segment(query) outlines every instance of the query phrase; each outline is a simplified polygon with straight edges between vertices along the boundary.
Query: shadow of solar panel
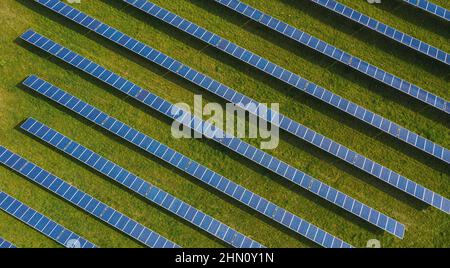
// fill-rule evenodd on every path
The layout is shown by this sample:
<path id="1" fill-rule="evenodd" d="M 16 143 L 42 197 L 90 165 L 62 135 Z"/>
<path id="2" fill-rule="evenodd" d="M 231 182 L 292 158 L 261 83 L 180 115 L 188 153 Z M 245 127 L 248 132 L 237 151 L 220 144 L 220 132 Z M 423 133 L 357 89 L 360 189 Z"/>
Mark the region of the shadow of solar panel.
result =
<path id="1" fill-rule="evenodd" d="M 425 0 L 404 0 L 404 2 L 419 8 L 431 14 L 441 18 L 447 21 L 450 21 L 450 11 L 444 8 L 429 1 Z"/>
<path id="2" fill-rule="evenodd" d="M 25 159 L 9 150 L 4 147 L 0 146 L 0 163 L 19 173 L 23 176 L 55 194 L 110 226 L 133 238 L 147 246 L 154 248 L 173 248 L 180 247 L 162 236 L 123 214 L 110 207 L 52 174 Z M 47 226 L 46 221 L 40 220 L 42 215 L 38 214 L 29 219 L 27 218 L 29 225 L 38 228 L 44 228 Z M 18 211 L 23 218 L 30 214 L 23 214 L 25 209 Z M 9 199 L 5 198 L 5 209 L 9 209 L 6 205 Z M 19 203 L 16 206 L 16 211 L 23 204 Z M 70 241 L 62 238 L 60 243 Z M 11 200 L 10 205 L 13 204 Z"/>
<path id="3" fill-rule="evenodd" d="M 33 118 L 28 118 L 21 126 L 22 129 L 54 147 L 64 153 L 76 159 L 120 184 L 143 197 L 149 201 L 165 209 L 179 217 L 230 245 L 237 248 L 259 248 L 263 247 L 261 244 L 236 231 L 232 228 L 217 220 L 170 194 L 138 177 L 130 172 L 89 149 L 54 130 Z M 138 134 L 137 132 L 130 132 L 124 135 L 134 139 Z M 40 131 L 43 129 L 47 131 Z"/>
<path id="4" fill-rule="evenodd" d="M 16 246 L 10 242 L 0 237 L 0 248 L 16 248 Z"/>
<path id="5" fill-rule="evenodd" d="M 341 15 L 363 26 L 379 33 L 395 41 L 411 48 L 418 52 L 437 60 L 445 64 L 450 65 L 450 55 L 446 52 L 428 44 L 418 39 L 404 33 L 392 27 L 359 12 L 334 0 L 310 0 L 314 3 L 326 8 L 331 11 Z M 446 111 L 449 112 L 450 107 L 446 107 Z"/>
<path id="6" fill-rule="evenodd" d="M 20 201 L 5 193 L 0 191 L 0 209 L 12 216 L 65 247 L 92 248 L 96 247 L 95 245 L 84 238 L 78 235 L 40 213 Z M 22 168 L 25 161 L 16 155 L 13 154 L 4 147 L 0 146 L 0 159 L 1 163 L 7 166 L 13 166 Z M 0 241 L 0 247 L 2 244 Z"/>
<path id="7" fill-rule="evenodd" d="M 411 145 L 420 150 L 446 162 L 450 164 L 450 151 L 445 148 L 410 131 L 389 120 L 378 115 L 329 91 L 294 74 L 247 51 L 241 55 L 236 50 L 231 54 L 229 50 L 229 42 L 216 36 L 216 38 L 212 38 L 209 43 L 223 49 L 227 52 L 243 61 L 250 63 L 254 63 L 255 67 L 291 85 L 368 124 L 386 133 Z M 83 26 L 147 59 L 201 87 L 234 103 L 239 102 L 242 106 L 253 101 L 245 96 L 229 88 L 162 53 L 132 38 L 109 26 L 100 22 L 57 0 L 51 0 L 43 5 Z M 65 59 L 69 62 L 74 61 L 72 65 L 77 66 L 79 58 L 73 58 L 70 53 Z M 91 73 L 96 76 L 100 74 L 101 70 Z M 85 26 L 83 21 L 89 21 L 89 25 Z M 38 47 L 43 44 L 37 44 Z M 115 79 L 114 75 L 111 79 Z M 450 109 L 450 105 L 446 109 Z"/>
<path id="8" fill-rule="evenodd" d="M 149 153 L 163 160 L 173 166 L 221 192 L 231 197 L 244 205 L 281 224 L 293 231 L 324 247 L 329 247 L 346 248 L 351 247 L 351 245 L 315 226 L 243 187 L 235 183 L 191 159 L 142 133 L 68 93 L 35 76 L 30 76 L 22 84 L 63 106 L 80 115 L 111 133 L 135 145 Z M 398 234 L 403 234 L 403 226 L 391 219 L 388 224 L 391 225 L 392 231 L 397 230 Z M 371 211 L 366 205 L 367 211 Z M 132 135 L 127 135 L 131 133 L 135 133 Z"/>
<path id="9" fill-rule="evenodd" d="M 394 225 L 399 227 L 392 229 L 387 227 L 386 223 L 391 220 L 396 223 L 396 221 L 352 198 L 323 183 L 299 170 L 253 146 L 225 133 L 220 129 L 216 128 L 209 123 L 203 121 L 185 112 L 180 110 L 172 104 L 106 69 L 34 32 L 30 33 L 31 30 L 23 35 L 24 40 L 34 40 L 30 43 L 35 44 L 43 38 L 47 40 L 40 43 L 48 44 L 49 41 L 55 44 L 51 47 L 59 46 L 59 50 L 55 55 L 82 70 L 141 102 L 147 106 L 161 113 L 206 136 L 234 151 L 257 164 L 272 171 L 284 178 L 328 201 L 375 225 L 380 228 L 394 234 L 399 237 L 403 237 L 404 231 L 404 226 L 399 223 Z M 71 62 L 74 58 L 81 63 L 76 65 Z M 367 207 L 369 214 L 364 213 L 364 207 Z M 336 197 L 344 197 L 343 203 Z M 146 95 L 145 99 L 139 98 L 142 94 Z M 373 213 L 376 217 L 369 217 Z M 268 120 L 266 112 L 266 119 Z M 379 221 L 380 218 L 384 220 Z"/>

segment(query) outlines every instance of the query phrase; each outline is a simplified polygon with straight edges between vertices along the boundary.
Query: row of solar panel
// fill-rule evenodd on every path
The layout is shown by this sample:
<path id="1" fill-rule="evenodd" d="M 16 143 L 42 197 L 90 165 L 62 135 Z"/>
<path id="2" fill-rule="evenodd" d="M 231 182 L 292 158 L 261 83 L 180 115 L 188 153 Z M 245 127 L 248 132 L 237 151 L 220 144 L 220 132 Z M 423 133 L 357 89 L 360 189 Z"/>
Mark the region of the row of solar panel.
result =
<path id="1" fill-rule="evenodd" d="M 52 129 L 33 118 L 28 118 L 21 126 L 22 129 L 90 167 L 124 186 L 130 190 L 140 195 L 149 201 L 163 208 L 203 230 L 217 238 L 237 248 L 261 248 L 262 245 L 238 232 L 226 225 L 168 193 L 131 173 L 125 169 L 87 148 Z"/>
<path id="2" fill-rule="evenodd" d="M 205 129 L 212 133 L 218 135 L 206 135 L 212 138 L 217 142 L 238 153 L 259 165 L 272 171 L 286 179 L 338 206 L 371 223 L 401 238 L 404 236 L 404 226 L 396 221 L 377 211 L 323 183 L 279 160 L 261 150 L 242 141 L 236 138 L 223 138 L 225 135 L 222 130 L 205 125 L 200 119 L 194 120 L 194 118 L 182 111 L 177 111 L 172 104 L 106 69 L 93 62 L 30 30 L 21 36 L 23 39 L 38 46 L 47 46 L 49 52 L 55 47 L 59 47 L 58 51 L 54 55 L 61 59 L 106 83 L 157 111 L 173 119 L 181 121 L 185 125 L 202 133 Z M 395 228 L 389 228 L 387 223 L 393 221 Z M 126 133 L 130 130 L 126 128 L 121 132 Z M 120 130 L 120 126 L 116 126 L 116 130 Z M 45 38 L 45 42 L 40 40 Z"/>
<path id="3" fill-rule="evenodd" d="M 123 214 L 96 199 L 66 182 L 9 150 L 0 145 L 0 163 L 13 170 L 39 185 L 100 220 L 142 243 L 146 246 L 160 248 L 173 248 L 179 246 L 162 236 Z M 29 224 L 34 226 L 36 224 L 35 228 L 44 228 L 47 226 L 45 222 L 40 221 L 41 217 L 39 213 L 37 216 L 29 219 Z M 23 214 L 25 209 L 16 210 L 22 204 L 18 204 L 10 210 L 15 211 L 24 217 L 30 214 Z"/>
<path id="4" fill-rule="evenodd" d="M 277 121 L 271 119 L 272 123 L 315 146 L 341 159 L 387 183 L 418 199 L 434 206 L 448 213 L 449 207 L 448 200 L 426 188 L 375 162 L 353 151 L 310 129 L 279 113 Z M 268 113 L 260 113 L 258 108 L 262 107 L 261 104 L 208 77 L 205 76 L 190 68 L 183 77 L 192 82 L 256 115 L 268 119 L 267 114 L 277 115 L 278 114 L 265 107 Z M 221 42 L 230 42 L 225 39 L 198 26 L 184 19 L 145 0 L 125 0 L 130 4 L 188 33 L 192 36 L 196 37 L 214 46 Z M 450 160 L 450 153 L 448 150 L 444 152 L 442 147 L 436 148 L 435 153 L 441 156 L 443 154 L 444 159 Z M 247 58 L 251 58 L 251 53 L 242 48 L 238 55 L 245 55 L 247 52 Z M 240 49 L 233 48 L 229 50 L 226 47 L 227 52 L 238 57 L 235 53 Z M 164 62 L 158 62 L 155 55 L 153 62 L 157 63 L 164 66 Z M 249 8 L 235 7 L 244 12 Z M 409 134 L 400 131 L 400 136 L 405 136 Z M 427 152 L 433 146 L 428 144 Z M 237 45 L 229 43 L 228 47 Z M 134 51 L 125 44 L 127 48 L 134 52 Z M 242 146 L 244 151 L 247 146 Z M 181 71 L 184 67 L 178 67 Z M 271 163 L 276 167 L 277 163 Z"/>
<path id="5" fill-rule="evenodd" d="M 365 27 L 378 32 L 387 37 L 393 40 L 409 47 L 419 52 L 444 63 L 450 66 L 450 55 L 446 52 L 398 30 L 381 22 L 359 12 L 334 0 L 310 0 L 313 2 L 334 12 L 352 20 Z"/>
<path id="6" fill-rule="evenodd" d="M 220 94 L 219 90 L 220 88 L 227 99 L 236 99 L 240 102 L 246 102 L 251 100 L 241 94 L 236 92 L 225 86 L 158 51 L 85 14 L 57 0 L 39 0 L 41 4 L 54 11 L 60 14 L 114 42 L 132 51 L 180 76 L 216 94 Z M 263 60 L 251 60 L 254 58 L 262 59 L 256 56 L 243 60 L 251 64 L 254 63 L 256 67 L 285 82 L 323 101 L 381 130 L 386 133 L 406 142 L 420 150 L 430 154 L 450 164 L 450 151 L 437 144 L 418 135 L 400 126 L 349 101 L 295 75 L 283 75 L 282 68 Z M 251 52 L 247 52 L 242 55 L 243 58 Z M 261 62 L 267 62 L 262 66 Z"/>
<path id="7" fill-rule="evenodd" d="M 450 21 L 450 11 L 429 1 L 425 0 L 404 0 L 404 2 L 422 9 L 430 13 L 448 21 Z"/>
<path id="8" fill-rule="evenodd" d="M 350 245 L 302 219 L 256 194 L 198 163 L 196 161 L 185 156 L 152 138 L 123 123 L 68 93 L 35 76 L 30 76 L 22 83 L 26 86 L 80 115 L 99 126 L 155 156 L 163 160 L 167 163 L 196 178 L 217 190 L 229 196 L 259 213 L 283 225 L 318 244 L 325 247 L 350 247 Z"/>
<path id="9" fill-rule="evenodd" d="M 413 97 L 427 104 L 445 112 L 450 114 L 450 105 L 446 100 L 377 67 L 363 60 L 333 46 L 290 25 L 237 0 L 214 0 L 217 2 L 271 29 L 276 31 L 289 38 L 301 44 L 312 48 L 320 53 L 351 67 L 381 82 Z M 163 20 L 185 31 L 189 27 L 170 16 L 164 14 L 169 14 L 154 7 L 145 0 L 123 0 L 143 10 L 152 15 L 160 18 L 164 16 Z M 246 50 L 232 43 L 225 42 L 218 44 L 211 44 L 220 47 L 218 48 L 238 58 L 242 58 Z M 190 31 L 194 34 L 198 31 L 195 27 L 191 27 Z M 257 62 L 263 60 L 256 57 L 251 60 Z M 290 73 L 285 73 L 286 76 L 292 77 Z M 204 32 L 203 28 L 200 32 Z M 257 65 L 256 63 L 251 65 Z"/>
<path id="10" fill-rule="evenodd" d="M 0 248 L 16 248 L 16 246 L 10 242 L 0 237 Z"/>
<path id="11" fill-rule="evenodd" d="M 52 220 L 11 196 L 1 191 L 0 192 L 0 209 L 36 230 L 65 247 L 69 247 L 76 246 L 82 248 L 95 248 L 95 245 L 84 238 L 66 228 Z M 0 145 L 0 157 L 3 161 L 5 159 L 4 155 L 9 151 Z M 5 246 L 9 245 L 6 242 Z"/>

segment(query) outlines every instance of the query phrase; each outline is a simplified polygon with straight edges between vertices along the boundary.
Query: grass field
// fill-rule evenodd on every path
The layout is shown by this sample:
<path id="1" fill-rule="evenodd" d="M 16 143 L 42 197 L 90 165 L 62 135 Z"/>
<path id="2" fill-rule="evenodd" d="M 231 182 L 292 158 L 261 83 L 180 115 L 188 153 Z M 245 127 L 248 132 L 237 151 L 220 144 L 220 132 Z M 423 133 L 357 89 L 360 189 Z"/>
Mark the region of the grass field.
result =
<path id="1" fill-rule="evenodd" d="M 17 126 L 30 115 L 243 233 L 269 247 L 315 247 L 315 245 L 198 182 L 82 120 L 73 114 L 18 86 L 27 75 L 36 74 L 231 179 L 357 247 L 364 247 L 368 239 L 379 239 L 383 247 L 450 247 L 450 216 L 417 201 L 297 138 L 282 132 L 280 144 L 271 154 L 398 220 L 406 225 L 406 235 L 403 241 L 379 230 L 306 192 L 214 143 L 206 140 L 176 140 L 170 134 L 171 122 L 144 107 L 57 60 L 35 50 L 17 39 L 26 29 L 31 28 L 116 72 L 172 102 L 192 103 L 194 94 L 202 94 L 206 100 L 225 104 L 222 100 L 130 53 L 50 12 L 29 0 L 2 0 L 0 4 L 0 21 L 2 28 L 0 39 L 0 143 L 184 247 L 222 247 L 227 246 L 106 179 L 20 131 Z M 320 102 L 283 84 L 180 32 L 116 0 L 82 0 L 76 7 L 204 73 L 261 102 L 278 102 L 282 113 L 423 185 L 450 198 L 450 167 Z M 158 4 L 271 60 L 314 82 L 450 149 L 450 122 L 449 117 L 323 56 L 255 24 L 209 0 L 153 0 Z M 245 0 L 245 2 L 445 98 L 450 99 L 450 68 L 399 45 L 304 0 Z M 141 247 L 137 243 L 2 166 L 0 172 L 0 188 L 101 247 Z M 439 48 L 450 53 L 450 24 L 397 1 L 384 1 L 379 5 L 371 5 L 363 0 L 341 0 L 341 2 L 366 13 Z M 0 211 L 0 235 L 20 247 L 58 247 L 54 242 Z M 447 0 L 433 0 L 438 4 L 450 8 Z M 244 139 L 256 146 L 257 140 Z"/>

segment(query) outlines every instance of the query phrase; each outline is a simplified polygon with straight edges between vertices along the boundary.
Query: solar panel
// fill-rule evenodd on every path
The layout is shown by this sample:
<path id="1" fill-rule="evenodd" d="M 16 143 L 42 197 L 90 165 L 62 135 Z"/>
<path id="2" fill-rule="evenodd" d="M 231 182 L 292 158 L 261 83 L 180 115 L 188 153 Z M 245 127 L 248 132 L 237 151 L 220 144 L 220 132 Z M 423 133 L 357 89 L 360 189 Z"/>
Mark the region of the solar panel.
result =
<path id="1" fill-rule="evenodd" d="M 393 186 L 407 194 L 433 205 L 433 202 L 428 202 L 425 200 L 434 200 L 433 195 L 437 195 L 430 190 L 373 161 L 326 137 L 279 113 L 280 118 L 279 122 L 273 123 L 282 129 L 319 148 L 343 160 L 357 168 Z M 188 21 L 145 0 L 135 2 L 134 6 L 190 34 L 191 35 L 212 45 L 216 45 L 221 42 L 216 40 L 226 40 Z M 217 95 L 229 101 L 258 116 L 260 114 L 248 107 L 261 107 L 261 104 L 241 94 L 222 84 L 191 69 L 190 68 L 191 78 L 189 80 Z M 242 54 L 246 54 L 248 59 L 252 59 L 252 53 L 240 48 L 230 42 L 224 50 L 238 58 Z M 439 146 L 434 148 L 434 153 L 440 157 L 447 163 L 450 159 L 450 152 L 444 148 Z M 246 6 L 239 5 L 232 7 L 246 14 L 254 14 L 257 12 Z M 436 207 L 442 210 L 445 206 L 441 206 L 441 203 L 436 203 Z M 266 59 L 261 58 L 258 60 L 253 60 L 254 64 Z M 276 113 L 264 106 L 272 115 Z M 136 0 L 124 0 L 131 3 Z M 242 105 L 242 104 L 252 103 L 254 105 Z M 196 79 L 197 75 L 204 78 Z M 272 25 L 278 25 L 281 23 L 277 22 Z M 237 48 L 228 49 L 230 46 Z M 211 80 L 205 83 L 204 80 Z M 427 145 L 433 148 L 432 144 Z M 206 86 L 214 84 L 216 86 Z"/>
<path id="2" fill-rule="evenodd" d="M 153 231 L 135 221 L 80 190 L 61 179 L 16 154 L 0 145 L 0 163 L 21 174 L 25 177 L 76 206 L 100 220 L 126 234 L 147 246 L 154 248 L 173 248 L 179 246 Z M 26 207 L 22 208 L 21 202 L 17 203 L 5 196 L 4 203 L 0 204 L 4 210 L 10 211 L 14 211 L 23 217 L 28 220 L 29 225 L 38 228 L 44 228 L 48 226 L 46 221 L 41 220 L 41 215 L 34 216 L 29 213 L 25 213 Z M 69 240 L 62 239 L 63 243 Z"/>
<path id="3" fill-rule="evenodd" d="M 424 10 L 427 12 L 439 17 L 447 21 L 450 21 L 450 11 L 429 1 L 425 0 L 404 0 L 404 2 Z"/>
<path id="4" fill-rule="evenodd" d="M 65 247 L 94 248 L 97 246 L 95 245 L 84 238 L 78 235 L 59 224 L 25 204 L 4 192 L 0 191 L 0 209 L 36 230 Z M 6 161 L 10 166 L 20 162 L 16 162 L 16 157 L 10 158 L 7 152 L 8 150 L 1 146 L 0 147 L 0 159 L 3 164 Z"/>
<path id="5" fill-rule="evenodd" d="M 229 196 L 248 207 L 287 227 L 293 231 L 324 247 L 335 247 L 346 248 L 351 247 L 351 245 L 313 225 L 256 194 L 213 171 L 152 138 L 125 124 L 70 94 L 35 76 L 29 76 L 22 84 L 63 106 L 80 115 L 111 133 L 135 145 L 149 153 L 163 160 L 167 163 L 190 175 L 204 183 Z M 386 219 L 389 230 L 397 232 L 400 236 L 404 231 L 403 226 L 391 219 L 387 218 Z M 360 209 L 364 209 L 369 214 L 372 210 L 363 204 Z"/>
<path id="6" fill-rule="evenodd" d="M 0 248 L 15 248 L 17 247 L 13 244 L 0 237 Z"/>
<path id="7" fill-rule="evenodd" d="M 450 66 L 450 55 L 446 52 L 398 30 L 392 27 L 370 17 L 360 12 L 338 2 L 333 0 L 310 0 L 314 3 L 326 8 L 331 11 L 341 15 L 365 27 L 375 31 L 393 40 L 411 48 L 418 52 L 444 63 Z"/>
<path id="8" fill-rule="evenodd" d="M 125 169 L 78 143 L 65 136 L 33 118 L 28 118 L 21 126 L 22 129 L 54 147 L 64 153 L 76 159 L 113 180 L 119 183 L 135 193 L 143 197 L 149 201 L 165 209 L 177 216 L 187 221 L 197 227 L 234 247 L 241 248 L 259 248 L 263 247 L 261 244 L 247 237 L 219 221 L 170 194 L 138 177 Z"/>
<path id="9" fill-rule="evenodd" d="M 424 103 L 450 114 L 450 103 L 444 99 L 402 79 L 365 61 L 323 41 L 286 23 L 260 11 L 238 0 L 214 0 L 217 2 L 249 18 L 258 23 L 278 32 L 283 35 L 301 44 L 309 47 L 324 55 L 340 62 L 397 90 L 406 94 Z M 126 2 L 186 32 L 188 28 L 186 25 L 193 27 L 197 25 L 185 21 L 180 23 L 179 20 L 175 20 L 173 15 L 169 16 L 170 12 L 162 18 L 156 14 L 167 13 L 152 4 L 145 4 L 147 0 L 123 0 Z M 248 53 L 246 50 L 218 36 L 217 37 L 224 43 L 204 41 L 241 60 L 243 53 Z M 248 58 L 255 57 L 252 64 L 250 60 L 248 63 L 253 66 L 258 68 L 256 63 L 263 60 L 269 62 L 266 64 L 273 64 L 265 59 L 250 53 Z M 286 70 L 283 70 L 285 76 L 292 78 L 292 73 Z M 205 30 L 202 28 L 198 28 L 190 34 L 195 36 L 195 32 Z M 281 80 L 289 83 L 289 81 L 280 77 Z M 274 64 L 276 68 L 280 68 Z"/>
<path id="10" fill-rule="evenodd" d="M 284 81 L 297 88 L 343 111 L 352 116 L 369 124 L 385 133 L 403 141 L 413 146 L 418 149 L 446 162 L 450 164 L 450 151 L 445 148 L 378 115 L 302 78 L 294 74 L 290 75 L 280 67 L 265 61 L 257 55 L 250 58 L 249 53 L 243 53 L 241 57 L 244 61 L 256 63 L 257 68 Z M 76 18 L 74 21 L 83 25 L 89 22 L 87 28 L 159 65 L 164 68 L 229 101 L 234 102 L 239 102 L 241 105 L 253 101 L 247 97 L 216 81 L 209 77 L 198 72 L 168 56 L 128 36 L 113 28 L 94 19 L 63 3 L 56 0 L 52 0 L 46 4 L 48 8 L 71 19 Z M 213 38 L 210 42 L 214 43 L 217 38 Z M 195 29 L 194 26 L 189 29 Z"/>
<path id="11" fill-rule="evenodd" d="M 404 227 L 401 223 L 395 224 L 395 229 L 391 229 L 386 225 L 390 218 L 383 214 L 344 194 L 314 178 L 255 147 L 238 139 L 207 123 L 179 109 L 174 105 L 108 70 L 89 60 L 34 32 L 26 32 L 23 40 L 31 40 L 27 37 L 33 36 L 34 40 L 49 47 L 55 48 L 59 51 L 55 55 L 60 58 L 117 89 L 147 106 L 159 112 L 208 137 L 234 151 L 257 164 L 272 171 L 285 179 L 290 181 L 324 199 L 336 205 L 366 221 L 401 238 L 404 233 Z M 33 77 L 25 80 L 29 85 L 28 79 L 34 82 L 39 78 Z M 42 84 L 46 82 L 39 79 Z M 367 207 L 368 211 L 361 208 Z M 267 120 L 267 113 L 264 118 Z M 379 218 L 384 219 L 379 222 Z"/>

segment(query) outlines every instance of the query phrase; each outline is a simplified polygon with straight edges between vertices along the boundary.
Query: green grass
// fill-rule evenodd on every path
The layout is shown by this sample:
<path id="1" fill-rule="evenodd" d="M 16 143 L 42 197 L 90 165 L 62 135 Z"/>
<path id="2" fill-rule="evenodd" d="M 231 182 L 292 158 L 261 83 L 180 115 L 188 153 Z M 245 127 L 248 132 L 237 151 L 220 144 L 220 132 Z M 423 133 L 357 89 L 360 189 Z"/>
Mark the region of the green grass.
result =
<path id="1" fill-rule="evenodd" d="M 31 28 L 109 68 L 170 101 L 192 103 L 194 94 L 203 94 L 208 101 L 223 103 L 223 101 L 139 58 L 27 0 L 6 0 L 0 2 L 0 18 L 2 26 L 0 68 L 0 143 L 29 159 L 184 247 L 226 247 L 206 234 L 163 211 L 20 131 L 16 126 L 28 117 L 32 116 L 247 235 L 269 247 L 311 247 L 315 245 L 260 216 L 228 198 L 202 185 L 158 160 L 126 144 L 68 112 L 17 86 L 27 75 L 35 73 L 151 136 L 358 247 L 364 247 L 368 239 L 378 238 L 384 247 L 450 247 L 450 217 L 417 201 L 298 139 L 282 132 L 280 145 L 271 154 L 406 224 L 406 235 L 403 241 L 379 230 L 256 166 L 210 141 L 200 140 L 177 140 L 170 136 L 170 122 L 157 114 L 62 63 L 16 40 L 26 29 Z M 204 44 L 117 1 L 107 0 L 82 0 L 78 8 L 238 90 L 262 102 L 279 102 L 282 113 L 445 196 L 450 198 L 450 171 L 448 166 L 345 115 L 211 48 L 204 49 Z M 253 23 L 244 24 L 247 20 L 210 1 L 198 0 L 155 0 L 154 2 L 271 60 L 450 149 L 449 117 L 376 82 Z M 313 5 L 305 0 L 246 0 L 245 2 L 375 64 L 445 98 L 450 100 L 450 68 L 422 56 Z M 137 243 L 9 170 L 0 167 L 0 189 L 14 196 L 101 247 L 140 247 Z M 444 22 L 404 5 L 393 11 L 400 1 L 385 1 L 380 5 L 369 5 L 366 1 L 342 0 L 342 2 L 396 27 L 446 51 L 450 51 L 450 27 Z M 0 212 L 0 235 L 21 247 L 54 247 L 58 245 L 9 216 Z M 448 1 L 434 0 L 438 4 L 450 9 Z M 256 140 L 245 140 L 256 145 Z"/>

